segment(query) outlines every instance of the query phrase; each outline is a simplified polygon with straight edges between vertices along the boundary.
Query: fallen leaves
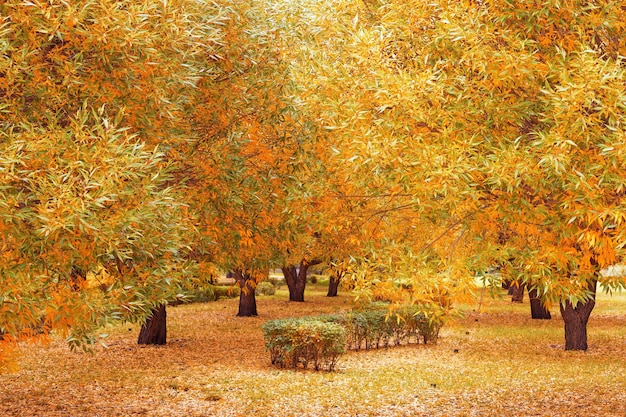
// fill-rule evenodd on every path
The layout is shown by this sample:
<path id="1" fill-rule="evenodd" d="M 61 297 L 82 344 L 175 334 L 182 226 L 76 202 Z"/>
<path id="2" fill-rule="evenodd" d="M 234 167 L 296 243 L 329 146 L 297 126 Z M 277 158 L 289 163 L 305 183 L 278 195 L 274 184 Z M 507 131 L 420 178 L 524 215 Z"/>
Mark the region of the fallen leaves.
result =
<path id="1" fill-rule="evenodd" d="M 235 318 L 237 299 L 169 308 L 169 339 L 167 346 L 137 346 L 137 326 L 120 326 L 110 329 L 109 348 L 97 348 L 94 354 L 70 352 L 63 341 L 56 340 L 48 347 L 24 346 L 20 372 L 0 376 L 0 416 L 145 416 L 154 417 L 195 416 L 351 416 L 572 416 L 581 415 L 624 416 L 626 412 L 626 327 L 613 302 L 610 313 L 594 314 L 590 326 L 590 350 L 586 353 L 563 351 L 562 322 L 559 318 L 540 322 L 530 320 L 527 305 L 509 309 L 508 301 L 492 301 L 482 314 L 470 313 L 462 321 L 443 329 L 438 345 L 415 345 L 346 354 L 340 362 L 338 373 L 278 370 L 269 365 L 269 355 L 265 350 L 261 326 L 266 320 L 288 316 L 314 315 L 351 308 L 347 297 L 328 298 L 319 293 L 307 296 L 307 303 L 288 303 L 284 291 L 273 297 L 261 297 L 258 301 L 260 318 Z M 626 297 L 616 298 L 624 307 Z"/>

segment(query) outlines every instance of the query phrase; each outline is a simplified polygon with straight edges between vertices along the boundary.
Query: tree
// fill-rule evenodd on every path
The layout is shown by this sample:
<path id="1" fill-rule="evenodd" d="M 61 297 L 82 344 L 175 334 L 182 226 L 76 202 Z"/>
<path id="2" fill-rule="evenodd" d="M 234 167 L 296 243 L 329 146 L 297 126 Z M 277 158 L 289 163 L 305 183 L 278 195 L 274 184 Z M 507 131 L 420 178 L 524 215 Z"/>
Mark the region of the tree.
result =
<path id="1" fill-rule="evenodd" d="M 161 304 L 158 308 L 153 309 L 150 316 L 142 325 L 138 339 L 138 344 L 146 344 L 161 345 L 166 344 L 167 338 L 167 330 L 166 321 L 167 313 L 165 304 Z"/>
<path id="2" fill-rule="evenodd" d="M 2 347 L 33 335 L 33 328 L 45 335 L 54 329 L 67 333 L 73 347 L 93 342 L 95 329 L 113 319 L 142 320 L 174 296 L 193 272 L 187 253 L 193 237 L 192 217 L 183 202 L 178 184 L 179 177 L 173 163 L 177 146 L 183 146 L 190 128 L 187 120 L 200 76 L 210 72 L 207 56 L 219 38 L 220 7 L 187 0 L 142 3 L 108 0 L 100 2 L 1 2 L 0 7 L 0 97 L 0 139 L 1 155 L 0 230 L 3 236 L 2 301 L 0 316 L 4 338 Z"/>
<path id="3" fill-rule="evenodd" d="M 200 213 L 198 226 L 212 256 L 212 261 L 223 269 L 234 271 L 241 290 L 239 315 L 256 314 L 253 298 L 256 283 L 270 268 L 285 267 L 290 284 L 290 298 L 303 300 L 306 275 L 289 275 L 298 264 L 309 265 L 319 252 L 319 236 L 326 214 L 320 198 L 327 175 L 324 169 L 325 155 L 317 139 L 318 127 L 312 118 L 302 117 L 289 91 L 289 49 L 279 22 L 275 21 L 262 4 L 251 2 L 229 2 L 230 18 L 223 28 L 224 43 L 214 52 L 217 57 L 215 76 L 201 83 L 200 89 L 204 92 L 204 101 L 197 106 L 194 116 L 194 126 L 198 135 L 184 161 L 189 178 L 188 182 L 195 192 L 190 197 L 190 205 Z"/>
<path id="4" fill-rule="evenodd" d="M 262 7 L 252 2 L 223 2 L 228 4 L 228 19 L 221 28 L 225 41 L 214 51 L 216 71 L 201 81 L 199 88 L 203 95 L 193 115 L 193 126 L 197 135 L 182 159 L 189 185 L 194 191 L 188 200 L 193 210 L 199 213 L 198 229 L 214 264 L 225 270 L 233 271 L 240 293 L 239 316 L 257 315 L 254 289 L 257 282 L 267 276 L 267 271 L 279 265 L 288 236 L 283 233 L 289 226 L 289 212 L 283 205 L 287 198 L 288 181 L 296 164 L 296 148 L 289 148 L 299 130 L 290 113 L 288 98 L 282 93 L 284 64 L 275 46 L 275 33 L 269 29 L 262 15 Z"/>
<path id="5" fill-rule="evenodd" d="M 532 319 L 546 320 L 551 319 L 551 314 L 548 308 L 538 295 L 537 289 L 530 286 L 528 289 L 531 311 L 531 315 Z"/>
<path id="6" fill-rule="evenodd" d="M 303 302 L 304 300 L 304 295 L 308 274 L 308 267 L 321 263 L 321 261 L 315 260 L 309 261 L 305 259 L 302 259 L 298 266 L 290 265 L 282 267 L 282 271 L 289 290 L 289 300 Z"/>
<path id="7" fill-rule="evenodd" d="M 44 335 L 53 329 L 68 333 L 70 344 L 74 347 L 93 342 L 94 331 L 112 319 L 139 320 L 150 312 L 152 307 L 176 296 L 178 284 L 192 272 L 184 256 L 189 237 L 185 209 L 173 191 L 165 185 L 172 179 L 160 153 L 147 150 L 124 131 L 97 115 L 78 115 L 68 128 L 45 129 L 41 128 L 3 135 L 0 161 L 3 188 L 1 210 L 3 242 L 3 329 L 6 341 L 19 340 L 29 335 L 29 329 L 40 327 Z"/>
<path id="8" fill-rule="evenodd" d="M 533 285 L 542 301 L 561 304 L 568 349 L 587 349 L 585 326 L 593 305 L 597 279 L 615 288 L 624 286 L 623 277 L 601 278 L 598 270 L 623 259 L 624 223 L 624 144 L 625 47 L 622 42 L 626 9 L 617 1 L 598 4 L 580 1 L 532 3 L 494 0 L 481 2 L 424 2 L 411 0 L 396 2 L 347 2 L 340 12 L 323 2 L 280 3 L 275 13 L 292 17 L 299 55 L 292 60 L 292 76 L 298 86 L 303 111 L 311 112 L 331 135 L 335 157 L 346 167 L 343 178 L 351 178 L 368 197 L 388 195 L 381 201 L 378 218 L 388 222 L 390 214 L 409 213 L 414 219 L 406 224 L 431 237 L 423 250 L 409 241 L 382 246 L 377 251 L 387 253 L 403 248 L 424 255 L 413 260 L 456 276 L 509 262 L 520 284 Z M 504 242 L 500 235 L 504 227 L 511 235 Z"/>
<path id="9" fill-rule="evenodd" d="M 329 286 L 327 294 L 328 297 L 336 297 L 338 294 L 338 289 L 341 282 L 345 275 L 345 270 L 339 266 L 332 266 L 329 281 Z"/>

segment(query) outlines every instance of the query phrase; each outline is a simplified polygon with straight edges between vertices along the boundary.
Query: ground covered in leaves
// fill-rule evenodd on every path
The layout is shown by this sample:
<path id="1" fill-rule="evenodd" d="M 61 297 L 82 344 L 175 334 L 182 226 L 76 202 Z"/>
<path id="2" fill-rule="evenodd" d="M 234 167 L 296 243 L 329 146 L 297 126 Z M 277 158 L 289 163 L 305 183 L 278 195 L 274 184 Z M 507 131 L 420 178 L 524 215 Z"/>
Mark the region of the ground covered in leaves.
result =
<path id="1" fill-rule="evenodd" d="M 0 375 L 0 416 L 275 416 L 626 416 L 626 296 L 601 296 L 589 324 L 590 349 L 586 352 L 564 352 L 562 320 L 554 307 L 551 321 L 531 321 L 528 304 L 514 305 L 505 299 L 481 303 L 483 310 L 470 305 L 465 318 L 443 329 L 438 345 L 413 345 L 363 352 L 349 352 L 341 360 L 335 373 L 275 369 L 269 363 L 269 355 L 265 350 L 261 326 L 267 319 L 317 314 L 351 308 L 350 297 L 326 298 L 320 289 L 308 293 L 306 303 L 289 303 L 283 291 L 272 297 L 259 297 L 259 318 L 236 318 L 237 299 L 168 308 L 168 345 L 159 348 L 136 345 L 138 327 L 125 325 L 110 329 L 108 348 L 97 347 L 93 353 L 70 352 L 63 341 L 53 341 L 49 346 L 25 346 L 18 373 Z"/>

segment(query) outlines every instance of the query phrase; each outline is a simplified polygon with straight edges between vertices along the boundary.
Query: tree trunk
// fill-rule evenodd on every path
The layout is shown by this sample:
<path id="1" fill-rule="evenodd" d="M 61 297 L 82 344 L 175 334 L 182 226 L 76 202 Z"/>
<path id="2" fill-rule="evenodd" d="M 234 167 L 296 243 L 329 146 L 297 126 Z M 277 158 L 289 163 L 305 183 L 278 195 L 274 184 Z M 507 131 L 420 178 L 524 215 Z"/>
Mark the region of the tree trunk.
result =
<path id="1" fill-rule="evenodd" d="M 166 305 L 162 303 L 159 307 L 153 310 L 151 315 L 142 326 L 140 332 L 138 339 L 138 344 L 162 345 L 166 344 Z"/>
<path id="2" fill-rule="evenodd" d="M 286 283 L 289 291 L 289 301 L 304 301 L 304 288 L 302 288 L 302 293 L 300 297 L 297 296 L 297 292 L 296 285 L 299 276 L 298 271 L 295 265 L 289 265 L 281 268 Z"/>
<path id="3" fill-rule="evenodd" d="M 575 306 L 568 300 L 560 304 L 560 310 L 564 321 L 565 335 L 565 350 L 587 350 L 588 346 L 587 341 L 587 323 L 591 313 L 595 305 L 595 299 L 597 280 L 594 280 L 589 283 L 589 290 L 591 294 L 590 298 L 585 302 L 579 303 Z"/>
<path id="4" fill-rule="evenodd" d="M 518 283 L 516 282 L 511 285 L 512 290 L 513 288 L 512 297 L 512 302 L 518 303 L 522 303 L 523 302 L 523 298 L 526 285 L 525 283 Z"/>
<path id="5" fill-rule="evenodd" d="M 258 316 L 253 278 L 251 274 L 240 271 L 235 271 L 233 274 L 236 281 L 240 289 L 239 309 L 238 310 L 237 316 L 242 317 Z"/>
<path id="6" fill-rule="evenodd" d="M 281 268 L 289 290 L 289 301 L 304 302 L 304 294 L 306 286 L 307 276 L 307 271 L 310 266 L 319 264 L 322 261 L 314 260 L 310 262 L 302 259 L 298 268 L 294 265 L 289 265 Z"/>
<path id="7" fill-rule="evenodd" d="M 501 284 L 502 288 L 503 289 L 510 290 L 511 286 L 511 280 L 507 279 L 503 279 Z M 509 295 L 512 295 L 510 292 Z"/>
<path id="8" fill-rule="evenodd" d="M 549 310 L 545 306 L 542 302 L 540 298 L 538 298 L 537 289 L 533 289 L 529 288 L 528 290 L 530 302 L 531 310 L 531 315 L 532 319 L 538 319 L 542 320 L 551 319 L 551 315 Z"/>
<path id="9" fill-rule="evenodd" d="M 345 273 L 342 271 L 334 271 L 330 276 L 329 282 L 329 286 L 327 294 L 327 297 L 336 297 L 338 294 L 338 288 L 341 281 Z"/>

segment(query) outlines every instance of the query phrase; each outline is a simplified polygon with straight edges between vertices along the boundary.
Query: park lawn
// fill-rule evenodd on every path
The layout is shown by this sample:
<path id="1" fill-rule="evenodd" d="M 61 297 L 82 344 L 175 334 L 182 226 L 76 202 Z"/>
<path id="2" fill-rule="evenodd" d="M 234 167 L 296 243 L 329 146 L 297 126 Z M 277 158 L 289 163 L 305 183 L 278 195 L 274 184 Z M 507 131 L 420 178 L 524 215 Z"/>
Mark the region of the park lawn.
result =
<path id="1" fill-rule="evenodd" d="M 258 297 L 259 318 L 236 318 L 237 300 L 226 300 L 168 308 L 168 346 L 150 347 L 135 345 L 139 328 L 133 324 L 109 328 L 108 348 L 96 347 L 93 353 L 71 352 L 61 340 L 54 340 L 47 346 L 24 346 L 18 373 L 0 375 L 0 416 L 338 416 L 626 416 L 626 295 L 601 295 L 589 323 L 590 349 L 586 352 L 565 352 L 561 320 L 556 307 L 552 307 L 553 321 L 531 321 L 528 304 L 513 305 L 506 299 L 495 300 L 484 297 L 479 305 L 470 305 L 464 318 L 444 328 L 437 345 L 411 345 L 364 352 L 350 352 L 342 357 L 336 373 L 282 370 L 271 367 L 260 327 L 268 319 L 290 316 L 313 315 L 351 308 L 351 298 L 345 294 L 335 298 L 325 298 L 324 287 L 318 286 L 308 290 L 306 303 L 289 303 L 284 289 L 272 297 Z"/>

